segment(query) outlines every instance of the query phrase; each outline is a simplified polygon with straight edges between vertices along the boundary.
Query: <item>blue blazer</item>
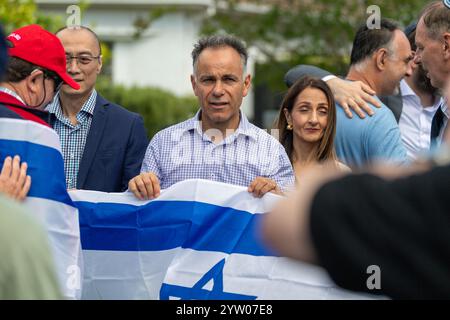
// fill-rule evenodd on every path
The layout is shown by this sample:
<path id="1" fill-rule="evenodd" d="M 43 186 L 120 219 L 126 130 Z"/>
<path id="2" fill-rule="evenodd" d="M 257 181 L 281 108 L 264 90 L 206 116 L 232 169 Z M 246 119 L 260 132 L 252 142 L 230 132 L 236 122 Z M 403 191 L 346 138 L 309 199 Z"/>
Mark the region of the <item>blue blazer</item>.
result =
<path id="1" fill-rule="evenodd" d="M 77 180 L 77 189 L 95 190 L 106 192 L 121 192 L 126 190 L 130 179 L 139 174 L 148 143 L 148 140 L 142 117 L 135 113 L 129 111 L 120 106 L 110 102 L 97 94 L 96 104 L 90 129 L 88 134 L 84 151 L 80 164 Z"/>

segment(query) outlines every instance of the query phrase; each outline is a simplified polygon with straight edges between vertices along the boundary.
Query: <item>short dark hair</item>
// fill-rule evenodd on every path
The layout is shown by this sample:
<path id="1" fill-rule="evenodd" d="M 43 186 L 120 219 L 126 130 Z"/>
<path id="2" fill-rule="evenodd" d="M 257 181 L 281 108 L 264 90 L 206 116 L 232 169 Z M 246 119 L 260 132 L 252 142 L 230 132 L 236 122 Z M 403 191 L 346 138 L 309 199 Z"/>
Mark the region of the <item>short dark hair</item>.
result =
<path id="1" fill-rule="evenodd" d="M 207 37 L 201 38 L 194 46 L 192 53 L 193 64 L 194 70 L 198 59 L 198 58 L 202 51 L 208 48 L 230 47 L 236 50 L 241 57 L 244 70 L 246 66 L 248 58 L 248 53 L 245 45 L 243 41 L 236 37 L 231 35 L 213 35 Z"/>
<path id="2" fill-rule="evenodd" d="M 416 30 L 413 31 L 408 34 L 406 34 L 407 37 L 410 44 L 411 48 L 412 51 L 416 51 L 417 47 L 415 43 L 415 38 Z"/>
<path id="3" fill-rule="evenodd" d="M 29 62 L 16 57 L 9 57 L 7 65 L 5 77 L 5 81 L 16 83 L 21 81 L 31 74 L 35 69 L 42 69 L 42 68 Z"/>
<path id="4" fill-rule="evenodd" d="M 427 5 L 423 10 L 421 16 L 426 27 L 428 36 L 433 39 L 438 39 L 443 32 L 450 32 L 450 9 L 445 6 L 442 1 L 434 1 Z"/>
<path id="5" fill-rule="evenodd" d="M 10 57 L 8 61 L 6 70 L 5 81 L 15 83 L 19 82 L 23 80 L 29 76 L 34 70 L 39 70 L 43 71 L 45 77 L 50 77 L 55 80 L 55 84 L 59 81 L 63 81 L 58 74 L 53 71 L 44 68 L 17 57 Z"/>
<path id="6" fill-rule="evenodd" d="M 398 24 L 390 20 L 382 18 L 380 22 L 380 28 L 370 29 L 366 23 L 360 26 L 355 36 L 352 49 L 351 55 L 351 59 L 350 64 L 353 65 L 358 63 L 364 60 L 369 57 L 375 52 L 379 49 L 388 46 L 392 40 L 394 31 L 399 29 Z"/>
<path id="7" fill-rule="evenodd" d="M 85 30 L 92 34 L 97 43 L 99 50 L 99 55 L 102 55 L 101 43 L 99 38 L 97 34 L 91 29 L 89 27 L 83 26 L 64 26 L 56 31 L 55 34 L 56 35 L 62 31 L 67 29 L 72 30 L 80 29 Z"/>

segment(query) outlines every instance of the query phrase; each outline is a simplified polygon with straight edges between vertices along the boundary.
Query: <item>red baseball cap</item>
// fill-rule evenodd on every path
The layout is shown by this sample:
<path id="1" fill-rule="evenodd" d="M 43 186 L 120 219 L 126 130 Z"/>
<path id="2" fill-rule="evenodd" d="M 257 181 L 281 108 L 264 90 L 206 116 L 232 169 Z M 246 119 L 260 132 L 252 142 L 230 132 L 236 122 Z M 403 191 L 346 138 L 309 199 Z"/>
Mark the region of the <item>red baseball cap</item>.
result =
<path id="1" fill-rule="evenodd" d="M 77 90 L 80 88 L 80 85 L 69 76 L 66 71 L 66 60 L 65 51 L 60 41 L 55 35 L 44 29 L 40 25 L 33 24 L 18 29 L 12 32 L 6 39 L 8 42 L 8 52 L 9 56 L 20 58 L 33 64 L 54 72 L 69 86 Z"/>

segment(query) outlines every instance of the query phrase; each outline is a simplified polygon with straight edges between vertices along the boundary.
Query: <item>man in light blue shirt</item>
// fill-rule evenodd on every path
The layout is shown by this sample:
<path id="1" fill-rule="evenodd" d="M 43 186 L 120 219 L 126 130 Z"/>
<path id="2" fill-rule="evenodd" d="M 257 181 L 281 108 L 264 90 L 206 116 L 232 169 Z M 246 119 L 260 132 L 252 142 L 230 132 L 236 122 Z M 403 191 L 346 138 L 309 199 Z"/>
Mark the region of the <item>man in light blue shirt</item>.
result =
<path id="1" fill-rule="evenodd" d="M 370 30 L 365 23 L 359 28 L 355 36 L 352 49 L 350 69 L 346 78 L 352 81 L 361 81 L 371 87 L 379 97 L 394 94 L 398 90 L 401 79 L 406 76 L 410 76 L 412 72 L 410 62 L 413 58 L 409 42 L 403 31 L 394 23 L 383 18 L 380 23 L 380 28 Z M 335 143 L 337 156 L 347 164 L 354 167 L 358 167 L 379 161 L 395 163 L 403 163 L 407 161 L 406 150 L 402 143 L 400 131 L 393 113 L 383 104 L 380 109 L 371 117 L 367 119 L 348 119 L 341 107 L 337 107 L 337 127 Z"/>
<path id="2" fill-rule="evenodd" d="M 402 143 L 399 128 L 391 111 L 386 105 L 382 104 L 374 115 L 365 119 L 354 117 L 351 119 L 346 116 L 343 108 L 337 106 L 337 122 L 335 146 L 337 157 L 351 167 L 360 167 L 378 161 L 385 161 L 402 164 L 406 161 L 406 151 Z"/>
<path id="3" fill-rule="evenodd" d="M 192 53 L 194 72 L 190 79 L 201 108 L 195 117 L 157 133 L 148 146 L 140 174 L 129 181 L 129 189 L 140 199 L 151 199 L 158 196 L 161 188 L 165 189 L 177 182 L 189 179 L 205 179 L 248 187 L 248 191 L 259 198 L 268 192 L 279 193 L 294 185 L 294 173 L 288 157 L 281 144 L 273 137 L 264 131 L 251 124 L 240 110 L 242 100 L 247 94 L 250 87 L 251 77 L 246 72 L 247 52 L 245 47 L 239 39 L 229 36 L 213 36 L 199 40 Z"/>

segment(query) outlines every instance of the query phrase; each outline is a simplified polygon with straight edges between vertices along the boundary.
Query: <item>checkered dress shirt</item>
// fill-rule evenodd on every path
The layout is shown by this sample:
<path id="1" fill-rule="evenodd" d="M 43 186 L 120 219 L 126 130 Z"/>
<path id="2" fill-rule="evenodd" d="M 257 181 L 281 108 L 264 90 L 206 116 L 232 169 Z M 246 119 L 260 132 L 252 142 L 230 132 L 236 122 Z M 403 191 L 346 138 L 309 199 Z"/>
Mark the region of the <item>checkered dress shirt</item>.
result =
<path id="1" fill-rule="evenodd" d="M 53 127 L 58 134 L 60 139 L 62 152 L 63 157 L 67 188 L 69 189 L 76 188 L 77 182 L 77 177 L 86 142 L 87 136 L 89 132 L 92 121 L 97 95 L 96 91 L 94 89 L 90 96 L 76 116 L 78 124 L 72 125 L 69 119 L 63 115 L 59 99 L 59 94 L 57 94 L 49 106 L 46 108 L 48 112 L 53 113 L 56 117 Z"/>
<path id="2" fill-rule="evenodd" d="M 204 179 L 244 186 L 249 186 L 254 179 L 259 176 L 271 178 L 276 181 L 279 187 L 284 191 L 294 185 L 295 178 L 290 161 L 282 145 L 272 136 L 249 122 L 245 115 L 241 113 L 241 119 L 238 129 L 218 144 L 214 144 L 208 136 L 202 132 L 201 125 L 199 121 L 200 110 L 193 118 L 165 129 L 156 134 L 149 145 L 140 172 L 153 172 L 158 176 L 162 190 L 176 183 L 188 179 Z"/>

